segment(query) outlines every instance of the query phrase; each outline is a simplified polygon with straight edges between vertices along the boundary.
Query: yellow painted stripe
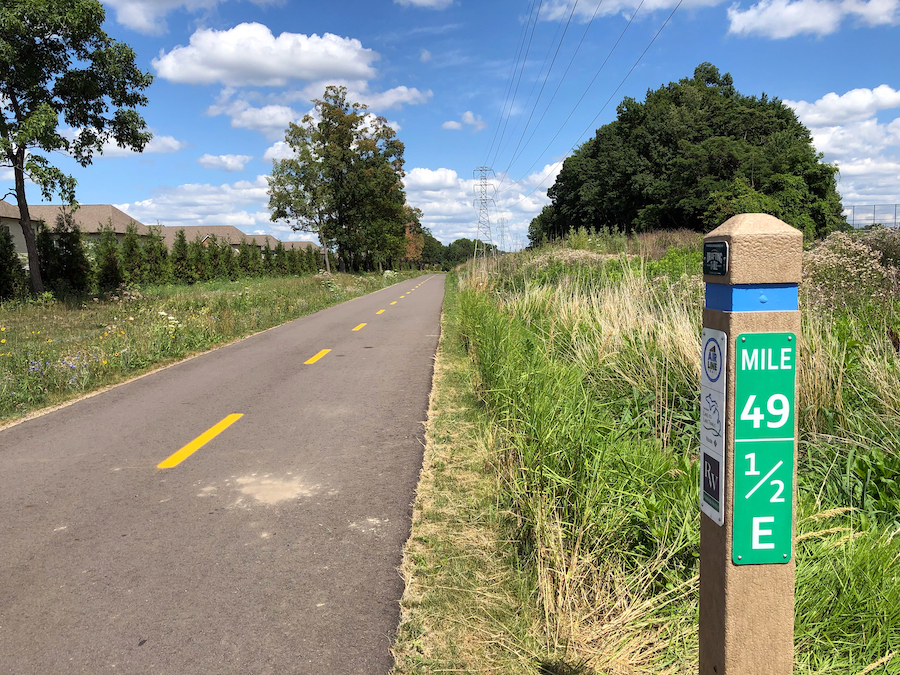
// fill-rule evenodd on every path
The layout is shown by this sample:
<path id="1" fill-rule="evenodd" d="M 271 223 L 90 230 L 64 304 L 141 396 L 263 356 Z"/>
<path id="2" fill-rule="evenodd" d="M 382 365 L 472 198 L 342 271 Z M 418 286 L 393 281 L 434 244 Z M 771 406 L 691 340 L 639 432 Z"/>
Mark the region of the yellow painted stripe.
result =
<path id="1" fill-rule="evenodd" d="M 389 304 L 392 305 L 398 304 L 397 303 L 397 301 L 393 301 Z"/>
<path id="2" fill-rule="evenodd" d="M 366 323 L 362 323 L 351 330 L 353 331 L 358 331 L 368 324 Z"/>
<path id="3" fill-rule="evenodd" d="M 304 362 L 304 365 L 308 365 L 316 363 L 320 359 L 332 350 L 328 349 L 323 349 L 311 358 Z"/>
<path id="4" fill-rule="evenodd" d="M 242 414 L 232 414 L 227 417 L 192 441 L 163 461 L 156 467 L 162 469 L 175 467 L 218 435 L 243 416 Z"/>
<path id="5" fill-rule="evenodd" d="M 376 314 L 380 314 L 379 315 L 385 312 L 387 310 L 384 309 L 382 309 L 378 311 L 377 310 Z"/>
<path id="6" fill-rule="evenodd" d="M 400 299 L 402 299 L 406 297 L 405 294 L 404 296 L 400 296 Z"/>

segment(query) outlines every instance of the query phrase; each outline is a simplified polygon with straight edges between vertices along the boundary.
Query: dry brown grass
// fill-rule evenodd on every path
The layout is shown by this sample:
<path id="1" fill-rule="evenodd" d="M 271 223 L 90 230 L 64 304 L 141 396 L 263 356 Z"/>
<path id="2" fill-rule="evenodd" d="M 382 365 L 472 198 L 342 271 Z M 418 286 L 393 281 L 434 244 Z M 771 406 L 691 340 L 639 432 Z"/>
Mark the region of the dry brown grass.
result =
<path id="1" fill-rule="evenodd" d="M 434 371 L 423 466 L 415 502 L 411 536 L 405 548 L 401 572 L 407 586 L 401 601 L 401 621 L 393 651 L 395 658 L 394 675 L 445 672 L 535 674 L 543 646 L 529 580 L 515 568 L 513 552 L 504 538 L 496 503 L 498 491 L 493 433 L 488 419 L 472 397 L 472 367 L 459 344 L 458 334 L 446 325 L 445 319 Z"/>
<path id="2" fill-rule="evenodd" d="M 678 229 L 676 230 L 662 230 L 640 233 L 635 236 L 636 246 L 638 254 L 645 258 L 656 260 L 664 256 L 669 247 L 687 248 L 696 247 L 701 244 L 702 237 L 700 233 L 686 229 Z M 629 243 L 634 246 L 633 242 Z"/>

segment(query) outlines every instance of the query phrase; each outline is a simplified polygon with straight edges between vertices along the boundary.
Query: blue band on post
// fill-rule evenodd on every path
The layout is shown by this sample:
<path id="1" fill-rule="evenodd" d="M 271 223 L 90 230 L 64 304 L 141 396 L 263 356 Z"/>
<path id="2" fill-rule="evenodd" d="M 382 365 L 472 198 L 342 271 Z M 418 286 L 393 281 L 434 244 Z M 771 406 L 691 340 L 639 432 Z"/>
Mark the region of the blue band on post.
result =
<path id="1" fill-rule="evenodd" d="M 706 283 L 705 305 L 707 309 L 734 312 L 797 311 L 799 307 L 798 298 L 798 284 L 755 284 L 735 285 Z"/>

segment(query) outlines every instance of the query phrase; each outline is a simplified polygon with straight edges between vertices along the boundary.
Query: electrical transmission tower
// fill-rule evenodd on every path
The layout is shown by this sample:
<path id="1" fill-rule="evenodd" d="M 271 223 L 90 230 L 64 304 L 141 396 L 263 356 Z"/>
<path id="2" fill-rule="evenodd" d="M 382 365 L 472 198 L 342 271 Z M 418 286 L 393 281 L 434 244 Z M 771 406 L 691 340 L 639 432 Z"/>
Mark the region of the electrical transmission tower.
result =
<path id="1" fill-rule="evenodd" d="M 474 257 L 477 259 L 479 255 L 479 242 L 481 243 L 480 250 L 482 257 L 486 257 L 488 243 L 491 243 L 492 251 L 496 251 L 492 237 L 489 213 L 489 206 L 494 202 L 493 198 L 496 188 L 491 181 L 495 174 L 490 167 L 480 166 L 474 172 L 474 177 L 477 181 L 474 186 L 475 198 L 473 204 L 478 212 L 478 228 L 475 243 Z"/>

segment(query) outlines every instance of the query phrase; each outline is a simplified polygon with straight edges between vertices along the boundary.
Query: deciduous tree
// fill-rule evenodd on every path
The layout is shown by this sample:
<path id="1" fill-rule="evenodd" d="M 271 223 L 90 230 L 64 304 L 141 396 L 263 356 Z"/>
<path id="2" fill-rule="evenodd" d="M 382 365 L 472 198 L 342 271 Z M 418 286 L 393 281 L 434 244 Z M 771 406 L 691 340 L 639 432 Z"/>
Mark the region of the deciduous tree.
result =
<path id="1" fill-rule="evenodd" d="M 287 220 L 295 229 L 318 233 L 323 250 L 336 246 L 339 258 L 351 267 L 370 266 L 392 255 L 402 255 L 404 233 L 403 146 L 385 119 L 366 113 L 366 105 L 348 101 L 346 87 L 328 86 L 322 100 L 316 100 L 314 113 L 305 116 L 299 125 L 291 123 L 284 138 L 294 153 L 292 157 L 275 161 L 269 181 L 271 220 Z M 330 272 L 330 261 L 326 255 L 326 270 Z"/>
<path id="2" fill-rule="evenodd" d="M 44 292 L 38 255 L 25 192 L 26 177 L 34 180 L 47 201 L 56 193 L 68 203 L 75 203 L 75 179 L 53 165 L 44 153 L 63 152 L 70 155 L 83 166 L 90 165 L 94 152 L 101 152 L 105 143 L 114 142 L 120 147 L 141 151 L 152 137 L 136 108 L 148 102 L 142 92 L 152 81 L 152 76 L 136 67 L 133 49 L 112 39 L 101 29 L 106 13 L 99 0 L 4 0 L 0 5 L 0 159 L 14 172 L 14 190 L 27 249 L 32 285 L 35 292 Z"/>
<path id="3" fill-rule="evenodd" d="M 707 232 L 732 215 L 750 210 L 774 214 L 813 238 L 846 225 L 836 187 L 836 167 L 825 163 L 812 145 L 810 133 L 798 120 L 793 110 L 767 95 L 746 96 L 737 92 L 730 74 L 721 74 L 716 67 L 706 62 L 696 68 L 693 76 L 648 92 L 643 103 L 626 97 L 617 109 L 617 119 L 597 130 L 596 134 L 567 159 L 554 185 L 547 191 L 553 203 L 532 221 L 528 236 L 533 244 L 563 235 L 576 228 L 626 230 L 687 228 Z"/>

